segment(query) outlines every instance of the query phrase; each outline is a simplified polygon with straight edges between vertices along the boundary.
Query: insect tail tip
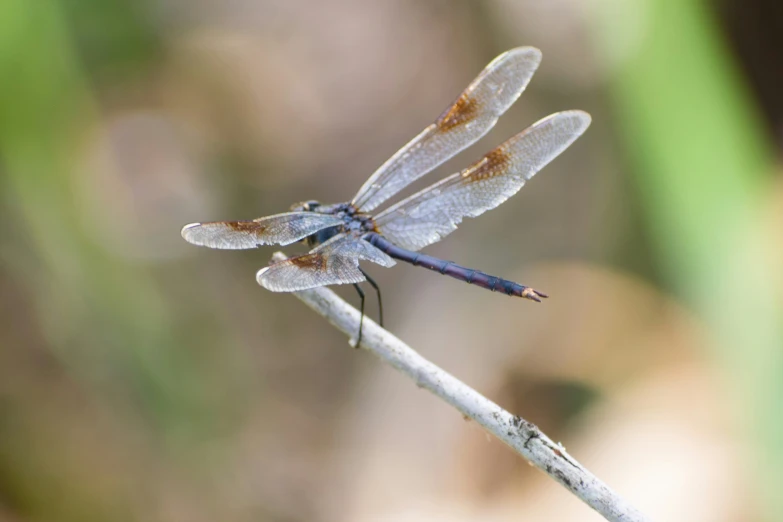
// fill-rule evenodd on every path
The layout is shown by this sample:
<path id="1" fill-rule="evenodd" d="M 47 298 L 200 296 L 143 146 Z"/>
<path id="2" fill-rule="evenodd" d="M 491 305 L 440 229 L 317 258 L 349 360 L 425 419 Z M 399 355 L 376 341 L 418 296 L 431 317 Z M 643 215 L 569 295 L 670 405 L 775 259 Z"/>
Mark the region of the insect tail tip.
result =
<path id="1" fill-rule="evenodd" d="M 539 291 L 533 289 L 527 286 L 520 294 L 520 298 L 521 297 L 538 302 L 540 302 L 543 297 L 545 299 L 549 297 L 548 295 Z"/>

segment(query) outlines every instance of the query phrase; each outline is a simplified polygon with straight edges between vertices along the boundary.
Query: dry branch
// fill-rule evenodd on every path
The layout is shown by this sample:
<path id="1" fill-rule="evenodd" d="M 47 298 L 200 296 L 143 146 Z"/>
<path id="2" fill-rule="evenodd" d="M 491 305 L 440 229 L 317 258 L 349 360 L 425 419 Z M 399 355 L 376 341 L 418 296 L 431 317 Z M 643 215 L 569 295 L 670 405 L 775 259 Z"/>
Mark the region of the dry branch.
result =
<path id="1" fill-rule="evenodd" d="M 562 445 L 552 441 L 533 424 L 504 410 L 447 372 L 425 359 L 404 343 L 366 317 L 363 328 L 362 346 L 410 378 L 420 387 L 428 390 L 454 407 L 462 414 L 474 420 L 486 430 L 505 443 L 529 462 L 544 472 L 610 521 L 623 522 L 641 522 L 650 520 L 622 498 L 570 456 Z M 329 289 L 317 288 L 293 293 L 302 301 L 350 337 L 357 333 L 359 322 L 359 312 Z M 276 261 L 286 258 L 280 252 L 272 257 Z"/>

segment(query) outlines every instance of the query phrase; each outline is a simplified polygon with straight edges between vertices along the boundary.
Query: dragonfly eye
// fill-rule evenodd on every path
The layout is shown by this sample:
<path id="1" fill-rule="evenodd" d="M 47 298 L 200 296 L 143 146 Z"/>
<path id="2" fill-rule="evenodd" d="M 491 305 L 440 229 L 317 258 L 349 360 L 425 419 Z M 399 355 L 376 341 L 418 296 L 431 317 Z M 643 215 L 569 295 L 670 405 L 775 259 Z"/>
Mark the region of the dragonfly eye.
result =
<path id="1" fill-rule="evenodd" d="M 309 201 L 297 203 L 291 206 L 290 210 L 295 212 L 300 211 L 312 211 L 321 205 L 318 201 L 312 200 Z"/>

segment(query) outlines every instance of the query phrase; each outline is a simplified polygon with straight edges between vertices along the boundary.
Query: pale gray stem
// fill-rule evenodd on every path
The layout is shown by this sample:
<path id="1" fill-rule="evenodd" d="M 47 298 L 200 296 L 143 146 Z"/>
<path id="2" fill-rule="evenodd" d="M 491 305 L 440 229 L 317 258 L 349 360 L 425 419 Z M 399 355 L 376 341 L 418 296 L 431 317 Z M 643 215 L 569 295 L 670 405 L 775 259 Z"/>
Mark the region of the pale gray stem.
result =
<path id="1" fill-rule="evenodd" d="M 533 424 L 504 410 L 447 372 L 425 359 L 407 345 L 372 321 L 365 317 L 361 346 L 415 381 L 416 385 L 433 393 L 454 407 L 465 416 L 472 419 L 531 463 L 562 485 L 608 520 L 620 522 L 639 522 L 651 520 L 632 506 L 570 456 L 562 445 L 552 441 Z M 327 288 L 317 288 L 293 293 L 302 301 L 351 338 L 358 332 L 359 312 Z M 273 257 L 274 262 L 285 259 L 284 255 L 278 252 Z"/>

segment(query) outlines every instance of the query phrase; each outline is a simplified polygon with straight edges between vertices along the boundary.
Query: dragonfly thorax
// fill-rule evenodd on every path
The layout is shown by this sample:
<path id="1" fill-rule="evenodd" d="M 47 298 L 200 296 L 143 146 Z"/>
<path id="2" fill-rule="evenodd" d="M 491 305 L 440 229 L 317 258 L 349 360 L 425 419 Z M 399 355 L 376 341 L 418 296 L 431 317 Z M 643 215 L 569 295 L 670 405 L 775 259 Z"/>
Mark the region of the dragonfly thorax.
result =
<path id="1" fill-rule="evenodd" d="M 343 226 L 335 226 L 333 227 L 325 228 L 307 237 L 303 240 L 308 246 L 313 247 L 317 245 L 321 244 L 325 242 L 342 231 Z"/>
<path id="2" fill-rule="evenodd" d="M 308 211 L 317 213 L 334 215 L 342 220 L 344 224 L 323 229 L 303 239 L 308 245 L 313 246 L 321 244 L 340 233 L 349 233 L 355 235 L 362 235 L 368 232 L 377 231 L 375 223 L 369 214 L 362 213 L 353 205 L 349 203 L 342 203 L 325 205 L 313 200 L 297 204 L 291 207 L 293 211 Z"/>

